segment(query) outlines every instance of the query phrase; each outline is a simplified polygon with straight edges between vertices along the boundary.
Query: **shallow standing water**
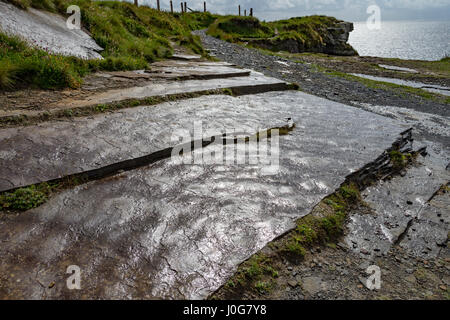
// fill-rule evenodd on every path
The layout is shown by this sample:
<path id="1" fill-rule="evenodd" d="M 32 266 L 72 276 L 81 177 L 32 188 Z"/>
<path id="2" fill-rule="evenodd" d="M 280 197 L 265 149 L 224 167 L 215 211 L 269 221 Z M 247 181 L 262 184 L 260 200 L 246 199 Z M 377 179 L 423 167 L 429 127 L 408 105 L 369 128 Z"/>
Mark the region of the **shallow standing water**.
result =
<path id="1" fill-rule="evenodd" d="M 369 30 L 364 22 L 354 23 L 355 29 L 350 35 L 349 42 L 358 52 L 362 56 L 373 56 L 391 58 L 426 60 L 439 60 L 446 56 L 450 56 L 450 21 L 440 21 L 436 22 L 424 21 L 383 21 L 380 30 Z"/>

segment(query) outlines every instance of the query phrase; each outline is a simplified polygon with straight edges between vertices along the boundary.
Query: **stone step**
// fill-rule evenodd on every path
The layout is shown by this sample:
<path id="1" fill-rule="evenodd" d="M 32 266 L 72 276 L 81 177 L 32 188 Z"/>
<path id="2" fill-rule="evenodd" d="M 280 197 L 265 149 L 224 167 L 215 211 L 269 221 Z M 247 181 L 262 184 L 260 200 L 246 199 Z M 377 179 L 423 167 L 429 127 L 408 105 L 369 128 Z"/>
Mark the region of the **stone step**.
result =
<path id="1" fill-rule="evenodd" d="M 65 98 L 57 102 L 49 104 L 45 106 L 41 106 L 40 110 L 27 110 L 25 111 L 21 108 L 4 110 L 0 110 L 0 125 L 7 126 L 11 124 L 19 123 L 24 119 L 31 123 L 35 122 L 39 122 L 43 119 L 60 118 L 68 113 L 73 114 L 88 112 L 97 106 L 101 109 L 106 109 L 104 106 L 114 104 L 116 109 L 121 109 L 120 104 L 125 104 L 125 108 L 129 106 L 129 102 L 133 102 L 134 105 L 142 105 L 150 98 L 173 97 L 176 99 L 179 95 L 206 94 L 210 91 L 229 89 L 236 95 L 254 94 L 264 92 L 286 90 L 290 88 L 289 84 L 285 82 L 253 71 L 234 68 L 223 65 L 219 66 L 215 65 L 213 66 L 205 64 L 201 66 L 202 73 L 201 77 L 214 77 L 208 80 L 193 80 L 177 81 L 169 80 L 149 81 L 146 85 L 127 88 L 113 89 L 102 92 L 97 92 L 81 98 Z M 205 73 L 208 68 L 219 70 L 216 77 L 213 72 Z M 174 72 L 187 73 L 182 67 L 174 68 Z M 128 72 L 123 76 L 131 76 Z"/>
<path id="2" fill-rule="evenodd" d="M 194 55 L 182 53 L 177 53 L 172 55 L 171 59 L 177 60 L 190 61 L 199 61 L 203 58 L 199 55 Z"/>

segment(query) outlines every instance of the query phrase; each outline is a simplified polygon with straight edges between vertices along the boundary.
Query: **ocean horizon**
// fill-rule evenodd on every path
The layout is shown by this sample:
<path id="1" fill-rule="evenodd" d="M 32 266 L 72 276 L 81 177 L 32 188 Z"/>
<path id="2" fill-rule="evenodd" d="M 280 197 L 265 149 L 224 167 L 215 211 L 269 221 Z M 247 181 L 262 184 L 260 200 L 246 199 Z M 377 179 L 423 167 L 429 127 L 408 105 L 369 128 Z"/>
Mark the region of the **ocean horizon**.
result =
<path id="1" fill-rule="evenodd" d="M 365 22 L 354 22 L 355 30 L 350 33 L 349 43 L 356 49 L 361 56 L 374 56 L 386 58 L 396 58 L 412 60 L 426 60 L 433 61 L 442 59 L 446 56 L 450 56 L 450 21 L 383 21 L 380 30 L 369 30 Z"/>

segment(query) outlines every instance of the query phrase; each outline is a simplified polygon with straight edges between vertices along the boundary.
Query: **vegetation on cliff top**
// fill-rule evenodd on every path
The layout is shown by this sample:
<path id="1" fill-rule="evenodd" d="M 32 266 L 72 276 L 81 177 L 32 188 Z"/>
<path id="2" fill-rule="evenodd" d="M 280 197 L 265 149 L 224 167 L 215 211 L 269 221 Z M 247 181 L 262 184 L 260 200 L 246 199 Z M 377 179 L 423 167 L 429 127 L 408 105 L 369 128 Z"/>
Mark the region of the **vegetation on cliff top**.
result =
<path id="1" fill-rule="evenodd" d="M 231 16 L 226 16 L 218 18 L 209 28 L 207 32 L 210 35 L 229 42 L 249 42 L 251 45 L 275 51 L 287 51 L 296 52 L 311 51 L 318 52 L 330 49 L 330 41 L 335 42 L 335 46 L 343 46 L 340 50 L 348 52 L 348 54 L 357 54 L 350 45 L 341 43 L 337 40 L 345 31 L 339 25 L 342 21 L 332 17 L 322 16 L 314 15 L 316 16 L 299 17 L 283 20 L 271 22 L 262 22 L 253 17 Z"/>
<path id="2" fill-rule="evenodd" d="M 130 3 L 109 1 L 96 2 L 87 0 L 6 0 L 21 8 L 33 7 L 63 14 L 69 5 L 78 5 L 81 9 L 83 28 L 89 31 L 95 41 L 106 50 L 101 53 L 105 60 L 101 61 L 87 61 L 71 57 L 54 55 L 38 49 L 29 47 L 26 43 L 15 37 L 0 34 L 0 89 L 11 88 L 17 84 L 26 85 L 33 85 L 40 88 L 52 88 L 75 87 L 80 86 L 82 77 L 89 72 L 100 70 L 128 70 L 145 68 L 150 62 L 168 57 L 172 54 L 172 43 L 186 47 L 198 54 L 205 54 L 199 38 L 191 35 L 191 30 L 207 26 L 215 17 L 209 14 L 172 14 L 141 6 L 137 7 Z"/>
<path id="3" fill-rule="evenodd" d="M 245 38 L 265 38 L 274 36 L 274 31 L 267 23 L 261 22 L 256 18 L 252 17 L 234 16 L 224 16 L 219 18 L 208 27 L 207 34 L 225 41 L 234 42 L 238 42 Z"/>

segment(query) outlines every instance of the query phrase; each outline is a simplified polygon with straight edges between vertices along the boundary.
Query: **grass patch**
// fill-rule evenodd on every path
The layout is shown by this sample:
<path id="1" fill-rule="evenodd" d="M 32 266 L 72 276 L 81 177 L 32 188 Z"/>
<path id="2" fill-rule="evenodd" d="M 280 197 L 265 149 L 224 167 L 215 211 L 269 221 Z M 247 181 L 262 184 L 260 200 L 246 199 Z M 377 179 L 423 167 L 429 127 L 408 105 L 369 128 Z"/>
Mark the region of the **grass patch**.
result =
<path id="1" fill-rule="evenodd" d="M 242 264 L 240 269 L 236 275 L 233 279 L 229 280 L 225 286 L 231 289 L 236 287 L 249 286 L 255 289 L 261 293 L 265 293 L 269 292 L 272 287 L 273 279 L 275 279 L 279 276 L 278 272 L 273 265 L 271 259 L 262 254 L 258 254 L 253 256 L 248 260 Z"/>
<path id="2" fill-rule="evenodd" d="M 342 186 L 334 193 L 323 200 L 316 208 L 322 212 L 321 215 L 309 215 L 298 220 L 296 229 L 291 232 L 289 236 L 285 237 L 278 248 L 278 250 L 294 261 L 302 259 L 306 253 L 306 249 L 314 245 L 326 245 L 332 243 L 343 234 L 345 222 L 348 211 L 356 205 L 362 203 L 359 189 L 354 183 L 347 183 Z"/>
<path id="3" fill-rule="evenodd" d="M 184 14 L 178 13 L 174 13 L 175 17 L 179 19 L 191 30 L 199 30 L 208 28 L 212 24 L 220 17 L 220 15 L 214 14 L 207 12 L 206 13 L 202 12 L 189 12 Z"/>
<path id="4" fill-rule="evenodd" d="M 0 212 L 8 213 L 17 212 L 21 212 L 36 208 L 43 204 L 54 194 L 64 189 L 85 183 L 87 181 L 81 176 L 76 176 L 63 179 L 57 182 L 45 182 L 17 189 L 13 191 L 0 193 Z"/>
<path id="5" fill-rule="evenodd" d="M 106 59 L 85 61 L 77 58 L 54 55 L 38 48 L 31 48 L 24 42 L 17 38 L 0 33 L 0 89 L 6 90 L 18 86 L 29 86 L 47 89 L 71 87 L 75 88 L 80 86 L 83 77 L 90 72 L 101 70 L 111 71 L 143 69 L 147 67 L 149 63 L 172 56 L 173 51 L 171 41 L 187 48 L 194 53 L 206 55 L 201 45 L 200 39 L 190 33 L 192 29 L 208 24 L 215 17 L 204 14 L 174 15 L 143 6 L 137 7 L 127 2 L 76 0 L 47 0 L 43 1 L 27 0 L 10 0 L 9 2 L 21 8 L 33 7 L 66 15 L 66 8 L 70 5 L 78 5 L 81 9 L 83 28 L 87 29 L 93 38 L 104 50 L 101 54 Z"/>
<path id="6" fill-rule="evenodd" d="M 236 16 L 229 15 L 231 16 L 224 16 L 219 18 L 208 27 L 207 34 L 225 41 L 232 42 L 239 42 L 243 38 L 261 38 L 272 37 L 274 33 L 273 29 L 266 24 L 261 22 L 256 18 L 252 17 Z"/>
<path id="7" fill-rule="evenodd" d="M 4 210 L 20 211 L 24 211 L 35 208 L 43 204 L 47 199 L 53 188 L 51 185 L 44 183 L 43 184 L 35 185 L 29 187 L 23 188 L 18 189 L 13 192 L 9 193 L 5 193 L 0 195 L 0 207 Z"/>
<path id="8" fill-rule="evenodd" d="M 412 155 L 410 154 L 404 154 L 398 151 L 391 151 L 389 154 L 391 161 L 391 162 L 396 170 L 400 170 L 404 168 L 409 162 L 411 159 Z"/>

